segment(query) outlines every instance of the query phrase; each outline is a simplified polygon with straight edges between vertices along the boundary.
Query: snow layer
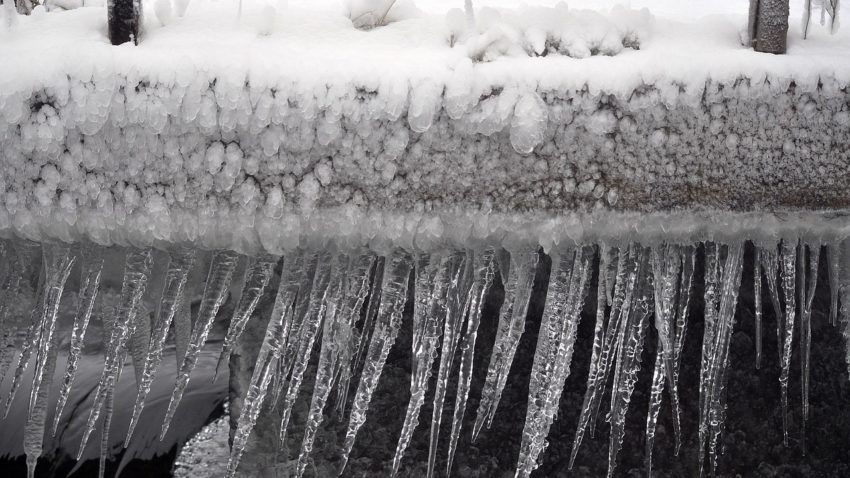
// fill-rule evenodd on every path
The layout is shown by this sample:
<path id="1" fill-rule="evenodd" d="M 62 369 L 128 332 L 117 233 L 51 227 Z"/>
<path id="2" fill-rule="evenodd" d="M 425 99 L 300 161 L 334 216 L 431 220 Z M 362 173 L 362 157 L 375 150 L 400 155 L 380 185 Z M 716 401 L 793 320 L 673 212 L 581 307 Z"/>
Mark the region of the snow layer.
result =
<path id="1" fill-rule="evenodd" d="M 733 211 L 771 223 L 777 216 L 757 212 L 850 208 L 850 34 L 815 31 L 804 42 L 793 27 L 787 56 L 760 55 L 739 44 L 745 12 L 674 21 L 617 6 L 610 12 L 575 10 L 563 6 L 476 9 L 473 30 L 460 10 L 438 13 L 411 8 L 387 16 L 389 25 L 361 32 L 336 8 L 246 4 L 238 22 L 234 4 L 197 1 L 182 18 L 164 25 L 150 17 L 140 46 L 108 46 L 101 7 L 23 17 L 0 35 L 0 231 L 31 238 L 92 239 L 100 243 L 194 242 L 213 247 L 280 252 L 327 233 L 363 242 L 450 236 L 484 238 L 507 230 L 545 244 L 576 233 L 549 234 L 547 227 L 564 231 L 631 230 L 647 221 L 638 217 L 599 227 L 600 218 L 630 217 L 633 212 L 660 211 L 661 222 L 699 210 L 703 220 L 687 220 L 678 227 L 690 234 L 710 228 L 715 210 Z"/>

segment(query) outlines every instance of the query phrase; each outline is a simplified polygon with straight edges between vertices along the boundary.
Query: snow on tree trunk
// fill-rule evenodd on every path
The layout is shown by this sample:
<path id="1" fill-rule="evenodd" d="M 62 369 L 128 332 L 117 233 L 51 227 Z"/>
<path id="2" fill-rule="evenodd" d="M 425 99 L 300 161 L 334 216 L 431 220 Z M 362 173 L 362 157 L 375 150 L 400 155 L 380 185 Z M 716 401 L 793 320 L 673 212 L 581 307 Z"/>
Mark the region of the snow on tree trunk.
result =
<path id="1" fill-rule="evenodd" d="M 789 4 L 789 0 L 751 0 L 749 26 L 752 45 L 755 51 L 778 54 L 786 53 L 787 39 Z"/>
<path id="2" fill-rule="evenodd" d="M 110 42 L 114 45 L 117 45 L 132 41 L 134 44 L 138 44 L 141 21 L 142 9 L 141 0 L 109 0 L 107 4 L 108 12 L 108 29 Z"/>

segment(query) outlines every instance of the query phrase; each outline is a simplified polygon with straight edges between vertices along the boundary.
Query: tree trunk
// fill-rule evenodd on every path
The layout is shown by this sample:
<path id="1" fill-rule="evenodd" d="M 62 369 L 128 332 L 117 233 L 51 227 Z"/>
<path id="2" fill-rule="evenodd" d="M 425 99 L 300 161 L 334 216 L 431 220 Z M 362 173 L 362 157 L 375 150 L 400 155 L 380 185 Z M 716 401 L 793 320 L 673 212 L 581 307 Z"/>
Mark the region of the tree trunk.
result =
<path id="1" fill-rule="evenodd" d="M 135 44 L 138 44 L 142 13 L 141 0 L 108 0 L 108 30 L 110 42 L 114 45 L 117 45 L 131 41 Z"/>
<path id="2" fill-rule="evenodd" d="M 750 18 L 748 24 L 751 42 L 755 51 L 768 53 L 781 54 L 786 53 L 789 9 L 789 0 L 750 0 Z"/>

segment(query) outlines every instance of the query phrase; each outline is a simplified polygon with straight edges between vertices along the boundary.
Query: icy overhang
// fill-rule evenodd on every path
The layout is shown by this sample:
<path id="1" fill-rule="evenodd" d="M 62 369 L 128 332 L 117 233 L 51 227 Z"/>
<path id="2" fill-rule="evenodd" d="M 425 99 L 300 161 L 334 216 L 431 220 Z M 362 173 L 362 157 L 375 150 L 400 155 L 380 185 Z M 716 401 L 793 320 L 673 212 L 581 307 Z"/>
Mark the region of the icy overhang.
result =
<path id="1" fill-rule="evenodd" d="M 850 38 L 846 33 L 792 41 L 788 56 L 761 55 L 740 45 L 736 33 L 744 17 L 717 17 L 689 23 L 668 21 L 641 11 L 616 10 L 608 15 L 551 8 L 503 10 L 474 38 L 455 28 L 445 15 L 417 15 L 368 32 L 356 30 L 346 18 L 293 8 L 264 19 L 262 10 L 248 7 L 241 23 L 234 23 L 231 6 L 213 4 L 163 28 L 148 21 L 145 39 L 138 47 L 107 45 L 102 9 L 88 8 L 24 19 L 0 38 L 0 230 L 31 238 L 90 239 L 103 243 L 193 242 L 212 247 L 279 252 L 315 238 L 341 235 L 358 242 L 468 240 L 513 235 L 543 243 L 613 231 L 635 232 L 646 220 L 632 213 L 653 212 L 661 223 L 675 216 L 684 235 L 705 234 L 717 223 L 780 224 L 788 211 L 838 211 L 850 208 Z M 483 53 L 476 46 L 494 32 L 508 32 Z M 718 211 L 737 213 L 719 220 Z"/>

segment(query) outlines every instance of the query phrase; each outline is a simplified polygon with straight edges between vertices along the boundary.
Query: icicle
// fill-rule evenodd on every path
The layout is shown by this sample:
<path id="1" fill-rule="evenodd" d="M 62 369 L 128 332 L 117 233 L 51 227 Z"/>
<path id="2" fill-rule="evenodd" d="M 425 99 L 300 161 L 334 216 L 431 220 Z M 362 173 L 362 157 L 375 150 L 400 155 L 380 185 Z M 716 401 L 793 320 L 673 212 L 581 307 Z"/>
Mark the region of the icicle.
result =
<path id="1" fill-rule="evenodd" d="M 566 379 L 569 375 L 576 333 L 587 289 L 588 272 L 592 256 L 591 250 L 580 247 L 573 251 L 558 251 L 552 255 L 553 268 L 535 353 L 529 388 L 528 405 L 516 473 L 516 477 L 528 477 L 538 465 L 537 458 L 546 446 L 546 438 L 555 416 Z"/>
<path id="2" fill-rule="evenodd" d="M 352 263 L 352 267 L 338 279 L 338 290 L 331 292 L 325 313 L 325 320 L 321 348 L 310 409 L 297 465 L 297 476 L 301 477 L 305 471 L 318 428 L 322 421 L 322 413 L 333 384 L 333 380 L 338 369 L 339 351 L 350 343 L 352 325 L 356 317 L 360 314 L 367 290 L 369 274 L 374 258 L 372 254 L 361 254 Z M 333 298 L 342 299 L 338 301 Z"/>
<path id="3" fill-rule="evenodd" d="M 19 344 L 19 333 L 23 326 L 22 321 L 25 315 L 21 314 L 16 316 L 11 324 L 7 325 L 11 332 L 6 344 L 21 350 L 15 370 L 12 384 L 3 414 L 3 418 L 7 417 L 17 392 L 22 382 L 24 373 L 30 360 L 33 350 L 37 348 L 40 331 L 42 312 L 44 305 L 44 288 L 45 276 L 43 268 L 37 267 L 43 263 L 41 247 L 37 244 L 26 241 L 16 245 L 21 274 L 26 278 L 23 282 L 16 281 L 14 292 L 9 298 L 13 300 L 22 300 L 24 304 L 30 305 L 30 299 L 32 305 L 25 337 L 23 343 Z M 9 362 L 14 354 L 14 348 L 8 358 Z M 31 294 L 31 299 L 26 296 Z"/>
<path id="4" fill-rule="evenodd" d="M 785 308 L 783 333 L 780 342 L 782 355 L 780 380 L 783 426 L 783 443 L 788 447 L 788 383 L 792 350 L 793 331 L 795 323 L 796 311 L 796 299 L 795 295 L 797 251 L 796 240 L 792 245 L 787 241 L 783 240 L 781 247 L 782 283 L 785 300 Z"/>
<path id="5" fill-rule="evenodd" d="M 720 247 L 716 244 L 710 247 L 706 245 L 706 317 L 712 320 L 706 323 L 706 338 L 703 343 L 703 370 L 700 387 L 700 407 L 699 450 L 701 475 L 703 470 L 705 451 L 707 445 L 713 471 L 716 467 L 717 453 L 717 443 L 722 430 L 725 413 L 725 379 L 738 294 L 743 266 L 743 243 L 727 246 L 724 265 L 721 266 Z"/>
<path id="6" fill-rule="evenodd" d="M 760 250 L 757 246 L 754 252 L 753 270 L 754 280 L 754 295 L 755 317 L 755 341 L 756 369 L 760 369 L 763 348 L 762 333 L 762 320 L 763 316 L 762 305 L 762 289 L 761 291 L 762 280 Z"/>
<path id="7" fill-rule="evenodd" d="M 652 291 L 648 271 L 648 253 L 643 247 L 636 245 L 631 247 L 630 255 L 634 262 L 630 269 L 628 290 L 625 296 L 622 309 L 626 319 L 621 321 L 617 336 L 615 369 L 614 371 L 610 413 L 611 430 L 609 442 L 608 469 L 608 476 L 612 477 L 616 466 L 616 458 L 621 447 L 625 430 L 625 420 L 631 398 L 637 379 L 637 374 L 640 368 L 640 361 L 648 319 L 652 312 Z"/>
<path id="8" fill-rule="evenodd" d="M 681 283 L 679 287 L 679 298 L 677 306 L 676 333 L 673 364 L 674 364 L 674 383 L 678 384 L 680 366 L 681 362 L 681 355 L 687 331 L 687 323 L 690 300 L 690 293 L 693 281 L 693 277 L 696 261 L 696 249 L 692 246 L 687 246 L 682 249 L 681 259 L 682 261 L 682 268 Z M 678 430 L 678 434 L 674 437 L 676 438 L 674 455 L 677 457 L 682 443 L 680 420 L 681 409 L 679 404 L 675 404 L 673 410 L 674 430 Z"/>
<path id="9" fill-rule="evenodd" d="M 439 343 L 439 337 L 446 314 L 446 296 L 450 282 L 458 273 L 461 262 L 459 255 L 430 256 L 422 253 L 417 259 L 415 281 L 415 298 L 413 322 L 413 330 L 411 396 L 406 412 L 404 422 L 393 460 L 392 476 L 397 476 L 401 462 L 418 422 L 418 417 L 425 398 L 428 383 Z"/>
<path id="10" fill-rule="evenodd" d="M 451 370 L 465 315 L 468 308 L 467 300 L 471 284 L 473 263 L 471 251 L 466 251 L 462 258 L 458 256 L 460 263 L 457 269 L 457 274 L 452 277 L 447 294 L 446 318 L 444 322 L 443 335 L 438 373 L 433 401 L 432 418 L 429 439 L 429 455 L 427 473 L 427 477 L 430 478 L 434 476 L 438 438 L 449 375 Z"/>
<path id="11" fill-rule="evenodd" d="M 315 255 L 299 252 L 284 258 L 282 273 L 271 316 L 267 325 L 263 341 L 256 360 L 251 379 L 238 420 L 228 463 L 227 477 L 232 478 L 235 474 L 249 437 L 255 425 L 262 407 L 284 345 L 287 341 L 291 330 L 294 312 L 294 304 L 301 285 L 309 274 L 310 263 L 315 264 Z"/>
<path id="12" fill-rule="evenodd" d="M 365 421 L 369 403 L 376 387 L 388 354 L 398 334 L 407 293 L 409 277 L 413 264 L 409 254 L 401 250 L 394 250 L 388 259 L 382 287 L 382 298 L 360 381 L 355 396 L 343 448 L 340 473 L 344 470 L 358 431 Z"/>
<path id="13" fill-rule="evenodd" d="M 499 323 L 484 387 L 482 392 L 475 423 L 473 429 L 473 441 L 477 437 L 486 421 L 488 429 L 496 413 L 502 392 L 505 386 L 518 344 L 523 332 L 539 258 L 537 251 L 517 252 L 510 253 L 510 260 L 507 274 L 502 273 L 505 293 L 504 304 L 500 314 Z"/>
<path id="14" fill-rule="evenodd" d="M 775 246 L 768 249 L 757 246 L 760 251 L 759 255 L 762 262 L 762 267 L 768 287 L 774 314 L 777 320 L 777 344 L 779 363 L 781 367 L 783 354 L 782 349 L 783 313 L 779 300 L 778 277 L 779 264 L 776 247 Z"/>
<path id="15" fill-rule="evenodd" d="M 40 277 L 39 273 L 42 262 L 40 245 L 34 242 L 21 240 L 14 243 L 13 247 L 6 253 L 7 261 L 7 270 L 0 292 L 0 383 L 2 383 L 17 351 L 21 348 L 21 356 L 26 355 L 25 365 L 29 360 L 32 349 L 32 337 L 21 345 L 19 335 L 24 326 L 23 322 L 26 318 L 10 312 L 12 304 L 32 304 L 35 310 L 40 294 Z M 34 332 L 34 328 L 30 327 L 28 331 Z M 21 378 L 16 378 L 19 383 Z"/>
<path id="16" fill-rule="evenodd" d="M 190 379 L 191 374 L 196 364 L 200 351 L 204 344 L 220 307 L 226 299 L 233 273 L 239 260 L 239 255 L 230 251 L 220 251 L 215 254 L 212 261 L 206 283 L 204 292 L 197 319 L 193 328 L 189 345 L 182 363 L 163 424 L 160 439 L 164 438 Z"/>
<path id="17" fill-rule="evenodd" d="M 46 339 L 50 341 L 45 356 L 42 377 L 38 388 L 38 392 L 32 406 L 29 411 L 24 434 L 24 447 L 26 458 L 28 478 L 34 478 L 37 461 L 42 452 L 44 433 L 47 415 L 48 399 L 54 375 L 58 350 L 57 344 L 58 340 L 56 335 Z"/>
<path id="18" fill-rule="evenodd" d="M 385 260 L 383 257 L 378 257 L 375 262 L 375 269 L 371 279 L 371 289 L 369 293 L 369 301 L 364 321 L 359 330 L 353 332 L 355 337 L 350 356 L 340 359 L 343 366 L 338 386 L 337 409 L 339 417 L 343 417 L 350 385 L 350 380 L 355 370 L 359 370 L 364 358 L 373 325 L 379 309 Z"/>
<path id="19" fill-rule="evenodd" d="M 142 308 L 136 316 L 135 332 L 128 342 L 128 347 L 133 367 L 137 390 L 141 385 L 144 371 L 145 361 L 149 351 L 151 336 L 151 330 L 150 311 Z"/>
<path id="20" fill-rule="evenodd" d="M 613 291 L 610 282 L 614 281 L 614 277 L 609 277 L 612 263 L 616 261 L 616 251 L 602 244 L 600 250 L 598 277 L 596 321 L 594 331 L 594 338 L 586 392 L 583 401 L 570 459 L 569 469 L 573 468 L 579 447 L 586 431 L 591 417 L 591 406 L 596 384 L 601 378 L 599 374 L 600 368 L 599 363 L 605 338 L 606 324 L 606 309 L 609 304 L 609 291 Z"/>
<path id="21" fill-rule="evenodd" d="M 94 395 L 94 400 L 76 459 L 80 459 L 90 436 L 100 415 L 108 395 L 114 388 L 117 383 L 119 373 L 123 365 L 123 355 L 127 342 L 134 332 L 133 328 L 136 314 L 147 285 L 152 263 L 152 258 L 150 249 L 127 251 L 120 301 L 116 311 L 108 344 L 105 349 L 107 354 L 100 380 Z"/>
<path id="22" fill-rule="evenodd" d="M 83 255 L 81 281 L 78 297 L 78 306 L 73 325 L 68 362 L 61 386 L 52 429 L 52 436 L 56 434 L 62 413 L 70 392 L 76 373 L 87 329 L 94 307 L 97 296 L 99 291 L 104 260 L 103 255 L 103 250 L 89 244 L 83 247 Z"/>
<path id="23" fill-rule="evenodd" d="M 165 275 L 163 287 L 152 334 L 150 335 L 148 351 L 144 360 L 143 368 L 129 428 L 125 439 L 124 446 L 128 446 L 145 404 L 146 397 L 149 393 L 158 368 L 162 360 L 163 349 L 169 328 L 183 303 L 188 277 L 194 263 L 196 255 L 194 249 L 179 247 L 170 252 L 170 259 Z"/>
<path id="24" fill-rule="evenodd" d="M 330 255 L 322 253 L 319 258 L 309 302 L 309 306 L 295 342 L 297 346 L 292 366 L 286 365 L 284 369 L 291 369 L 291 373 L 284 398 L 280 424 L 280 444 L 285 442 L 291 414 L 301 386 L 301 382 L 314 346 L 316 337 L 326 315 L 335 313 L 339 299 L 341 278 L 346 274 L 350 258 L 341 254 Z"/>
<path id="25" fill-rule="evenodd" d="M 473 363 L 475 346 L 484 300 L 492 284 L 495 274 L 496 265 L 494 259 L 495 252 L 491 247 L 475 255 L 475 262 L 472 288 L 470 292 L 470 305 L 465 333 L 461 345 L 461 358 L 452 427 L 450 438 L 447 462 L 447 475 L 451 475 L 451 469 L 460 434 L 471 384 Z"/>
<path id="26" fill-rule="evenodd" d="M 801 362 L 802 404 L 802 435 L 803 453 L 806 454 L 806 426 L 809 413 L 809 401 L 811 338 L 811 322 L 812 308 L 817 282 L 820 253 L 820 243 L 814 243 L 807 246 L 809 253 L 807 275 L 801 288 L 805 288 L 805 300 L 801 312 Z M 805 255 L 799 259 L 804 266 Z M 801 245 L 801 253 L 805 250 Z"/>
<path id="27" fill-rule="evenodd" d="M 252 315 L 269 282 L 278 261 L 277 257 L 265 255 L 258 258 L 251 258 L 250 263 L 246 270 L 246 276 L 240 299 L 232 317 L 215 370 L 213 381 L 217 379 L 221 366 L 228 363 L 232 350 L 242 333 L 248 321 Z"/>
<path id="28" fill-rule="evenodd" d="M 670 396 L 672 409 L 675 413 L 679 409 L 678 398 L 678 389 L 674 371 L 677 311 L 676 305 L 681 269 L 681 255 L 678 247 L 670 245 L 656 247 L 652 252 L 652 263 L 654 290 L 655 316 L 655 324 L 658 335 L 658 346 L 656 357 L 646 430 L 646 463 L 648 475 L 651 475 L 651 457 L 658 415 L 660 410 L 664 383 L 663 378 L 666 374 L 668 392 Z M 675 436 L 680 438 L 679 421 L 674 419 Z"/>
<path id="29" fill-rule="evenodd" d="M 70 248 L 65 244 L 47 243 L 42 246 L 45 274 L 45 287 L 36 340 L 37 344 L 36 362 L 29 402 L 29 419 L 35 407 L 44 378 L 45 369 L 55 342 L 53 338 L 60 303 L 66 282 L 76 258 L 71 255 Z M 40 417 L 42 432 L 44 427 L 44 417 Z M 46 403 L 40 413 L 46 413 Z M 52 375 L 46 382 L 52 383 Z M 55 357 L 53 359 L 55 367 Z"/>
<path id="30" fill-rule="evenodd" d="M 836 241 L 827 245 L 827 258 L 830 292 L 830 308 L 829 319 L 831 325 L 836 326 L 837 324 L 839 289 L 839 276 L 841 256 L 840 244 Z"/>
<path id="31" fill-rule="evenodd" d="M 177 301 L 177 309 L 174 316 L 172 325 L 174 338 L 176 365 L 178 372 L 186 354 L 191 336 L 192 325 L 191 304 L 192 298 L 188 292 L 184 291 L 182 295 Z"/>

